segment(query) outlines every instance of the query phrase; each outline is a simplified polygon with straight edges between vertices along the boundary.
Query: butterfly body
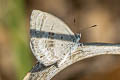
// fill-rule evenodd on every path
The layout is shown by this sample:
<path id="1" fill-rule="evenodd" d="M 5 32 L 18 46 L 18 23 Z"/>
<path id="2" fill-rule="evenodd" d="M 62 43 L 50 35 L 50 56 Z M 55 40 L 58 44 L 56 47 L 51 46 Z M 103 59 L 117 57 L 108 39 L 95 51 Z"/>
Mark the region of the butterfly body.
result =
<path id="1" fill-rule="evenodd" d="M 66 24 L 59 19 L 52 15 L 45 12 L 40 11 L 36 10 L 34 10 L 31 15 L 30 26 L 30 46 L 32 51 L 34 55 L 38 61 L 46 66 L 52 65 L 53 64 L 57 62 L 60 62 L 58 63 L 63 64 L 66 56 L 66 59 L 72 51 L 75 51 L 77 47 L 79 45 L 80 35 L 79 38 L 68 28 Z M 76 48 L 73 50 L 72 50 L 73 48 L 74 47 Z"/>

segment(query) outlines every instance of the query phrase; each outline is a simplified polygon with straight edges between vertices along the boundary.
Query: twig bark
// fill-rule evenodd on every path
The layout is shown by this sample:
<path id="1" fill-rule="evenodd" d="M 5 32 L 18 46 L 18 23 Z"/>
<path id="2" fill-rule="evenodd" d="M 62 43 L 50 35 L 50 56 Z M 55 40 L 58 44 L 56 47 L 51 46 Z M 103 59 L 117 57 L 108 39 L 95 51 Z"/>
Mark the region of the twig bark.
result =
<path id="1" fill-rule="evenodd" d="M 120 44 L 116 44 L 102 43 L 84 43 L 82 47 L 81 45 L 77 50 L 76 52 L 72 53 L 70 57 L 66 59 L 65 63 L 59 67 L 57 67 L 54 65 L 53 65 L 46 67 L 42 64 L 39 64 L 39 63 L 35 65 L 31 71 L 25 76 L 24 80 L 49 80 L 54 77 L 54 76 L 65 68 L 74 63 L 87 58 L 99 55 L 110 54 L 118 54 L 119 56 L 120 52 Z"/>

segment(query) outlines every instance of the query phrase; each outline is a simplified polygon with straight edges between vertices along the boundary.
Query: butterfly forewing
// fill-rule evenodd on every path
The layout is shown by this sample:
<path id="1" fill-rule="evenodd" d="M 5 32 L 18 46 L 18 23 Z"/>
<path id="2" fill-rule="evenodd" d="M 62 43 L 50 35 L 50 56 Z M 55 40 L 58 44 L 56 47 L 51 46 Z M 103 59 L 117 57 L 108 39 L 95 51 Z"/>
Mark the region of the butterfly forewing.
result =
<path id="1" fill-rule="evenodd" d="M 40 11 L 36 10 L 34 10 L 31 15 L 30 26 L 30 37 L 31 35 L 30 41 L 30 45 L 33 53 L 39 62 L 43 63 L 46 66 L 48 66 L 57 62 L 57 61 L 61 61 L 67 53 L 71 48 L 71 46 L 75 44 L 74 41 L 75 39 L 76 41 L 76 37 L 75 37 L 73 32 L 69 29 L 67 25 L 59 19 L 52 15 L 45 12 Z"/>

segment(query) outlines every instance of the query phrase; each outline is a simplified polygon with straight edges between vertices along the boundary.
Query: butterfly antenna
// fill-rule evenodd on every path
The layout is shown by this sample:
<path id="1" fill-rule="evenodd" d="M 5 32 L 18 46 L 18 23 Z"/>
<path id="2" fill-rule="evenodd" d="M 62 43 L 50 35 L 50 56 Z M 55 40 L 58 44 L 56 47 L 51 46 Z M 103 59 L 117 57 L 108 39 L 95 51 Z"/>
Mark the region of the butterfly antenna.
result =
<path id="1" fill-rule="evenodd" d="M 84 31 L 89 29 L 90 28 L 97 27 L 99 25 L 92 25 L 92 26 L 80 29 L 80 32 L 84 32 Z M 75 25 L 76 23 L 76 19 L 74 17 L 73 21 Z"/>
<path id="2" fill-rule="evenodd" d="M 80 32 L 85 32 L 83 31 L 90 29 L 88 28 L 93 28 L 99 26 L 97 25 L 92 25 L 92 26 L 84 28 L 81 29 Z"/>

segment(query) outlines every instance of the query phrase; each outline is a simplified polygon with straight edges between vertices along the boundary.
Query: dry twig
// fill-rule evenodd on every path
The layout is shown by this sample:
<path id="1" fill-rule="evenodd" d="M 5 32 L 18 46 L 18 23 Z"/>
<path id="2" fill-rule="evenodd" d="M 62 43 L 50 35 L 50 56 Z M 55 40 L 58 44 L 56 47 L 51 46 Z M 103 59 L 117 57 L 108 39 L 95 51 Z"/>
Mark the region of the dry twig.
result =
<path id="1" fill-rule="evenodd" d="M 53 65 L 46 67 L 42 64 L 39 64 L 39 63 L 35 65 L 31 71 L 25 76 L 24 80 L 50 80 L 52 78 L 61 71 L 65 68 L 74 63 L 87 58 L 99 55 L 108 54 L 120 54 L 120 44 L 115 44 L 99 43 L 84 43 L 82 47 L 81 45 L 76 52 L 72 53 L 71 57 L 66 60 L 64 64 L 57 68 L 55 65 Z"/>

